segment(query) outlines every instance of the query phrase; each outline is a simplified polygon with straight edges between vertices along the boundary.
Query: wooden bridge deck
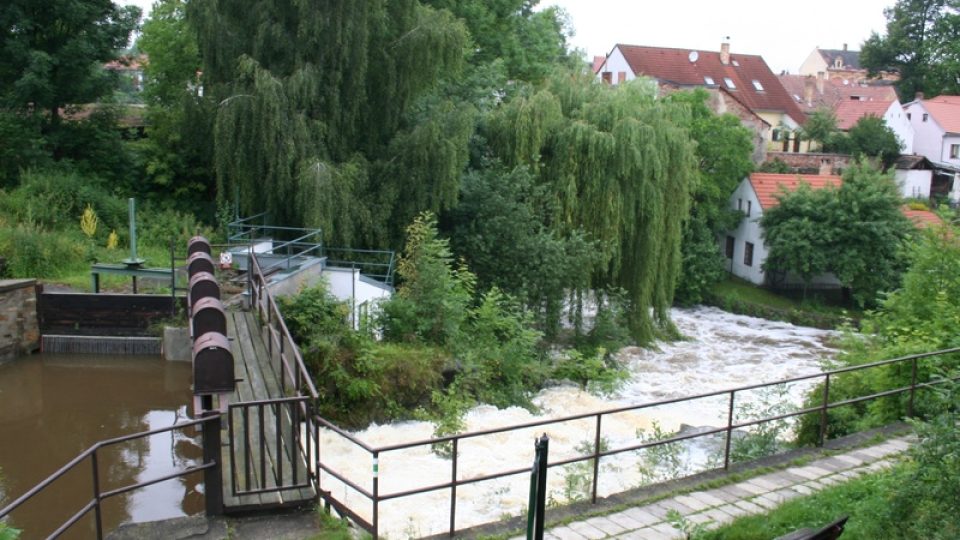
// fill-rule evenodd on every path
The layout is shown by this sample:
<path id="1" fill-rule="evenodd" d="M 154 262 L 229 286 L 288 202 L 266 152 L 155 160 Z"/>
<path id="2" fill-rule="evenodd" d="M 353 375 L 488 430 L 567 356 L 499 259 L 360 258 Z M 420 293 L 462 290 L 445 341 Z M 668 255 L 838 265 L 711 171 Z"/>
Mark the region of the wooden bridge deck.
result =
<path id="1" fill-rule="evenodd" d="M 261 510 L 265 507 L 295 506 L 316 500 L 316 493 L 312 487 L 290 488 L 274 492 L 237 495 L 234 491 L 252 491 L 305 483 L 308 469 L 299 448 L 290 443 L 292 424 L 288 407 L 266 405 L 233 410 L 232 427 L 234 449 L 231 457 L 230 430 L 224 431 L 222 449 L 224 506 L 228 513 Z M 253 313 L 241 311 L 227 311 L 227 333 L 230 338 L 235 367 L 236 389 L 229 399 L 231 404 L 280 398 L 285 397 L 281 390 L 278 375 L 270 363 L 270 358 L 260 325 Z M 292 460 L 296 460 L 296 479 L 292 477 L 293 470 Z M 249 411 L 245 422 L 242 410 Z M 224 423 L 226 429 L 231 420 L 227 419 Z"/>

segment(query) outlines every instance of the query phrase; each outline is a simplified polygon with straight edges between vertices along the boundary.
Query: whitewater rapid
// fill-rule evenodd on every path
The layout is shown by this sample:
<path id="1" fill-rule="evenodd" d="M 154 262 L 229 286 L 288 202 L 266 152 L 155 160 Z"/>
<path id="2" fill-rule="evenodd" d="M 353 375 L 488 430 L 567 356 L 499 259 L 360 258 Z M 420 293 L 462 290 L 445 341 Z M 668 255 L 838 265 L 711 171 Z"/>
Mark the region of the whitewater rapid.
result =
<path id="1" fill-rule="evenodd" d="M 603 397 L 585 393 L 573 386 L 551 387 L 540 392 L 533 401 L 538 409 L 536 414 L 515 406 L 504 410 L 482 404 L 466 414 L 467 431 L 481 430 L 693 395 L 816 373 L 837 353 L 830 343 L 836 337 L 833 332 L 732 314 L 713 308 L 672 309 L 672 319 L 686 339 L 647 349 L 628 347 L 618 353 L 631 372 L 628 380 L 615 394 Z M 534 437 L 546 433 L 550 439 L 550 462 L 579 455 L 593 446 L 596 418 L 591 418 L 464 440 L 460 443 L 457 476 L 460 481 L 495 472 L 531 467 Z M 673 432 L 684 426 L 725 426 L 729 396 L 721 396 L 602 417 L 603 442 L 612 449 L 638 444 L 638 429 L 649 433 L 655 421 L 663 430 Z M 523 474 L 458 487 L 455 522 L 458 529 L 525 513 L 530 476 Z M 382 502 L 379 509 L 380 534 L 392 538 L 419 537 L 446 532 L 449 526 L 450 490 L 440 491 Z M 451 460 L 437 456 L 428 446 L 380 454 L 378 466 L 381 495 L 450 482 Z M 323 431 L 320 444 L 323 462 L 367 490 L 372 490 L 373 464 L 370 454 L 332 432 Z M 598 495 L 604 496 L 643 485 L 636 452 L 602 459 Z M 427 422 L 403 422 L 373 426 L 353 435 L 374 447 L 432 438 L 434 426 Z M 570 485 L 581 485 L 592 471 L 588 461 L 586 465 L 551 468 L 548 477 L 548 493 L 557 503 L 569 502 Z M 813 383 L 798 383 L 771 390 L 737 393 L 738 408 L 746 403 L 759 407 L 773 399 L 782 399 L 796 406 Z M 372 505 L 366 498 L 326 473 L 321 475 L 321 487 L 369 520 L 372 516 Z M 686 451 L 688 472 L 708 467 L 706 451 Z"/>

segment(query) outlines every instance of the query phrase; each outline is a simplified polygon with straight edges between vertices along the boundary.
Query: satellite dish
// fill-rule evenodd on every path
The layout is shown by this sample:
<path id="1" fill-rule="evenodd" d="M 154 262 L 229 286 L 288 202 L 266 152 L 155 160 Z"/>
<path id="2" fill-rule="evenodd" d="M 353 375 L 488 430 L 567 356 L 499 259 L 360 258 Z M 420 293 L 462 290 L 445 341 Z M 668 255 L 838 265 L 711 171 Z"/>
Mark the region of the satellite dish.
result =
<path id="1" fill-rule="evenodd" d="M 699 55 L 697 51 L 691 51 L 688 56 L 689 62 L 693 63 L 697 61 L 699 57 Z"/>

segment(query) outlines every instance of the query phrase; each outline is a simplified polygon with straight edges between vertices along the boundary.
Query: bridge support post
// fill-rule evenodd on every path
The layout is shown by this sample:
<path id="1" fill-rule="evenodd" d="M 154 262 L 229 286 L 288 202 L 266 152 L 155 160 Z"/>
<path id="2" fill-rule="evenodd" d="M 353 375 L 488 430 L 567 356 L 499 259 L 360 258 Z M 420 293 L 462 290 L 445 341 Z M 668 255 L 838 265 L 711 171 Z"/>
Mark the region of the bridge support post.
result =
<path id="1" fill-rule="evenodd" d="M 214 466 L 204 470 L 204 485 L 205 511 L 208 516 L 223 515 L 223 498 L 221 446 L 221 438 L 222 416 L 220 411 L 214 410 L 205 403 L 202 417 L 212 417 L 202 424 L 202 435 L 203 457 L 204 463 L 214 463 Z M 213 396 L 203 396 L 203 400 L 211 399 Z"/>

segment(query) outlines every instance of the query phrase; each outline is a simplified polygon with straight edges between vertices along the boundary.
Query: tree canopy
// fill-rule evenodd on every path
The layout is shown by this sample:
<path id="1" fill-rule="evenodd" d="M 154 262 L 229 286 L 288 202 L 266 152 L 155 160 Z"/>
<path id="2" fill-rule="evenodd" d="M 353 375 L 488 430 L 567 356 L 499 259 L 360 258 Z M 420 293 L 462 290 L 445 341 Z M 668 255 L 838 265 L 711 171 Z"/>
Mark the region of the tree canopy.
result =
<path id="1" fill-rule="evenodd" d="M 898 72 L 901 77 L 896 86 L 902 100 L 912 100 L 916 92 L 924 92 L 928 95 L 955 94 L 960 90 L 960 19 L 960 3 L 955 0 L 898 0 L 894 5 L 884 11 L 887 21 L 886 35 L 882 36 L 875 32 L 862 44 L 860 58 L 861 64 L 874 74 L 882 70 Z"/>
<path id="2" fill-rule="evenodd" d="M 768 254 L 763 266 L 766 272 L 794 272 L 808 284 L 814 276 L 831 271 L 844 287 L 851 288 L 859 305 L 873 306 L 880 292 L 894 290 L 904 266 L 902 243 L 912 230 L 911 223 L 901 214 L 899 194 L 890 175 L 881 173 L 866 162 L 860 161 L 846 170 L 840 186 L 813 190 L 802 185 L 795 191 L 778 195 L 779 205 L 765 212 L 761 222 Z"/>

